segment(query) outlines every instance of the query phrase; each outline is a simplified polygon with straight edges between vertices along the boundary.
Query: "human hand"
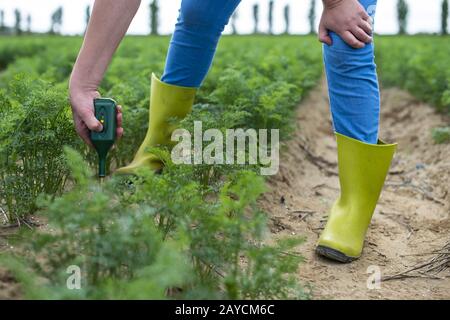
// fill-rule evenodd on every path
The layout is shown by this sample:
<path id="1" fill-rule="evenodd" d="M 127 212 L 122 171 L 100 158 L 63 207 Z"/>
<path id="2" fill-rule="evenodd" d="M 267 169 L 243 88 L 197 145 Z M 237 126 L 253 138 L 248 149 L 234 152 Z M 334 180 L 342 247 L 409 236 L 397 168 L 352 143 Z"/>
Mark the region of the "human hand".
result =
<path id="1" fill-rule="evenodd" d="M 321 19 L 319 29 L 319 41 L 328 45 L 332 45 L 332 40 L 329 35 L 329 31 L 335 32 L 338 35 L 350 46 L 357 49 L 362 48 L 367 44 L 372 42 L 372 24 L 371 18 L 367 13 L 362 5 L 356 0 L 323 0 L 324 4 L 324 8 Z"/>
<path id="2" fill-rule="evenodd" d="M 94 131 L 99 132 L 103 130 L 102 124 L 96 119 L 94 112 L 94 99 L 101 97 L 97 90 L 83 88 L 71 85 L 70 90 L 70 102 L 71 104 L 75 128 L 78 134 L 86 144 L 92 147 L 92 143 L 90 139 L 90 131 Z M 117 107 L 117 129 L 116 133 L 118 141 L 122 137 L 123 133 L 122 122 L 122 108 L 119 104 Z"/>

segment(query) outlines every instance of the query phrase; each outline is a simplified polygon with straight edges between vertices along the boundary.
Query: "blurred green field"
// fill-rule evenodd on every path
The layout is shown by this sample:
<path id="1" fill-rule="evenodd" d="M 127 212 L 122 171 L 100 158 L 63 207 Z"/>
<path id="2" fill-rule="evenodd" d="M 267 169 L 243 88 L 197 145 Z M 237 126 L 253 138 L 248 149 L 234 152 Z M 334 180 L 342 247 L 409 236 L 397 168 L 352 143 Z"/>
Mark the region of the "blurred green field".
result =
<path id="1" fill-rule="evenodd" d="M 450 36 L 438 36 L 420 35 L 418 36 L 377 36 L 376 41 L 376 57 L 382 81 L 385 86 L 398 86 L 411 92 L 421 99 L 429 102 L 443 110 L 450 110 L 449 77 Z M 52 73 L 53 80 L 62 81 L 66 79 L 70 73 L 72 65 L 82 41 L 82 37 L 68 37 L 34 36 L 32 37 L 0 37 L 0 69 L 2 73 L 0 79 L 0 87 L 5 87 L 13 76 L 21 72 L 40 75 Z M 320 45 L 313 36 L 224 36 L 221 42 L 212 73 L 221 68 L 224 64 L 231 65 L 227 55 L 234 55 L 236 47 L 256 46 L 261 46 L 262 53 L 268 47 L 276 47 L 279 42 L 292 44 L 292 50 L 304 50 L 319 53 Z M 130 70 L 138 69 L 147 71 L 148 67 L 160 74 L 164 65 L 164 55 L 167 49 L 170 38 L 168 36 L 162 37 L 133 36 L 125 39 L 115 60 L 128 59 L 136 59 Z M 321 59 L 318 54 L 316 59 Z"/>

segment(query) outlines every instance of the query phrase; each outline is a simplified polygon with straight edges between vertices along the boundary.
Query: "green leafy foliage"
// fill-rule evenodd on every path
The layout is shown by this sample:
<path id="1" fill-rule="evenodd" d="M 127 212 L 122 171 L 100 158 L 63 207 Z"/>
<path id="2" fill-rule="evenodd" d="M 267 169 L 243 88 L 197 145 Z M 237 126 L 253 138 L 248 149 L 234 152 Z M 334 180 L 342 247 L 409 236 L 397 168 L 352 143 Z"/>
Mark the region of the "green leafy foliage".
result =
<path id="1" fill-rule="evenodd" d="M 28 78 L 24 75 L 18 75 L 10 84 L 9 91 L 3 91 L 0 95 L 1 104 L 0 109 L 0 205 L 5 206 L 9 214 L 9 220 L 14 221 L 34 212 L 36 208 L 35 201 L 41 193 L 57 195 L 62 192 L 68 177 L 68 171 L 62 157 L 63 146 L 73 144 L 76 140 L 68 104 L 66 90 L 62 84 L 56 85 L 38 79 Z"/>
<path id="2" fill-rule="evenodd" d="M 48 299 L 67 298 L 146 298 L 216 298 L 239 299 L 280 298 L 304 298 L 308 297 L 296 275 L 301 257 L 291 252 L 301 243 L 301 239 L 289 239 L 269 246 L 266 216 L 257 206 L 257 200 L 264 190 L 264 179 L 258 175 L 257 165 L 174 165 L 167 150 L 156 148 L 153 152 L 163 158 L 166 165 L 162 175 L 144 171 L 130 183 L 117 177 L 100 186 L 92 179 L 96 156 L 81 144 L 74 131 L 67 99 L 67 80 L 82 39 L 53 37 L 49 38 L 22 38 L 21 43 L 40 45 L 38 54 L 21 54 L 13 59 L 4 58 L 8 66 L 0 76 L 0 157 L 1 161 L 0 204 L 11 218 L 24 219 L 36 211 L 48 221 L 48 227 L 38 232 L 27 232 L 19 246 L 25 246 L 27 254 L 1 257 L 0 262 L 16 273 L 27 297 Z M 283 37 L 229 37 L 222 40 L 213 68 L 197 96 L 193 112 L 180 125 L 192 132 L 194 120 L 202 121 L 203 129 L 216 128 L 222 131 L 233 128 L 280 129 L 281 137 L 286 140 L 292 130 L 294 109 L 307 91 L 314 86 L 321 74 L 320 46 L 313 38 Z M 111 153 L 110 162 L 113 168 L 128 163 L 142 141 L 147 129 L 150 79 L 150 73 L 162 74 L 169 37 L 134 37 L 125 39 L 112 64 L 100 89 L 101 93 L 123 104 L 125 137 Z M 67 267 L 79 266 L 82 272 L 82 290 L 70 290 L 66 288 Z M 12 45 L 0 41 L 0 54 L 7 47 Z"/>
<path id="3" fill-rule="evenodd" d="M 40 204 L 49 222 L 49 231 L 30 233 L 31 238 L 27 245 L 31 253 L 27 259 L 27 266 L 33 270 L 35 281 L 31 282 L 46 288 L 40 298 L 143 298 L 164 298 L 166 291 L 169 287 L 182 285 L 188 279 L 190 267 L 183 253 L 181 242 L 170 240 L 163 241 L 152 218 L 154 213 L 149 207 L 125 205 L 120 201 L 120 195 L 116 194 L 111 182 L 102 188 L 92 180 L 92 174 L 78 153 L 71 149 L 66 149 L 65 153 L 72 172 L 72 177 L 75 184 L 71 191 L 53 200 L 49 197 L 41 199 Z M 70 290 L 66 287 L 67 269 L 70 265 L 79 267 L 82 273 L 81 290 Z M 34 296 L 37 289 L 31 288 Z"/>
<path id="4" fill-rule="evenodd" d="M 443 128 L 435 128 L 432 133 L 433 138 L 435 142 L 439 144 L 446 143 L 450 142 L 450 127 L 445 127 Z"/>
<path id="5" fill-rule="evenodd" d="M 398 86 L 407 90 L 423 101 L 429 102 L 435 106 L 441 111 L 450 112 L 450 71 L 448 64 L 450 49 L 450 42 L 448 37 L 428 37 L 386 37 L 377 42 L 377 63 L 379 64 L 382 83 L 388 86 Z"/>
<path id="6" fill-rule="evenodd" d="M 438 37 L 416 36 L 418 37 L 386 37 L 377 42 L 376 48 L 377 62 L 379 67 L 382 83 L 387 86 L 397 86 L 407 90 L 419 99 L 430 103 L 437 108 L 440 112 L 450 113 L 450 68 L 448 68 L 450 52 L 450 42 L 448 36 Z M 433 137 L 436 142 L 441 143 L 448 141 L 448 132 L 446 128 L 439 128 L 434 130 Z"/>
<path id="7" fill-rule="evenodd" d="M 22 57 L 35 55 L 46 48 L 45 42 L 37 40 L 29 40 L 25 42 L 21 42 L 17 40 L 12 41 L 9 39 L 3 42 L 0 48 L 0 70 L 5 69 L 10 63 L 14 62 L 17 58 Z"/>
<path id="8" fill-rule="evenodd" d="M 101 187 L 92 180 L 90 171 L 78 153 L 71 149 L 66 149 L 65 154 L 71 169 L 74 186 L 72 190 L 55 199 L 42 198 L 39 203 L 49 223 L 46 231 L 27 233 L 26 258 L 15 256 L 2 256 L 0 263 L 10 269 L 22 283 L 29 298 L 60 299 L 112 299 L 156 299 L 169 298 L 209 299 L 214 298 L 233 299 L 288 298 L 304 298 L 308 296 L 302 289 L 295 276 L 301 257 L 287 253 L 301 243 L 301 239 L 289 239 L 272 246 L 263 243 L 266 232 L 265 215 L 256 208 L 256 201 L 265 188 L 262 178 L 251 172 L 241 171 L 224 185 L 216 198 L 191 179 L 191 166 L 169 166 L 166 175 L 157 175 L 149 171 L 134 179 L 132 185 L 124 184 L 122 179 L 111 180 Z M 81 269 L 81 290 L 71 290 L 67 288 L 67 268 L 75 265 Z M 209 193 L 209 200 L 204 200 Z"/>
<path id="9" fill-rule="evenodd" d="M 44 231 L 24 231 L 23 240 L 16 245 L 25 247 L 18 255 L 0 255 L 0 264 L 12 271 L 28 298 L 139 299 L 212 299 L 308 298 L 308 294 L 296 276 L 301 257 L 293 252 L 303 239 L 293 238 L 269 244 L 266 216 L 257 206 L 257 199 L 265 189 L 257 165 L 174 165 L 167 149 L 151 150 L 164 159 L 166 166 L 162 175 L 144 171 L 130 182 L 116 177 L 100 187 L 92 178 L 96 155 L 81 144 L 74 131 L 67 96 L 67 81 L 82 38 L 23 38 L 19 41 L 0 39 L 0 204 L 10 221 L 25 219 L 36 211 L 49 222 Z M 280 129 L 281 139 L 288 139 L 292 130 L 295 107 L 322 74 L 320 47 L 313 37 L 262 37 L 227 37 L 222 40 L 212 69 L 198 94 L 192 114 L 181 122 L 182 127 L 192 132 L 194 121 L 202 121 L 203 129 L 217 128 L 223 132 L 231 128 Z M 125 137 L 111 153 L 110 162 L 113 168 L 128 163 L 144 137 L 148 123 L 150 73 L 162 74 L 169 37 L 131 37 L 126 39 L 117 54 L 100 89 L 103 95 L 114 98 L 123 105 Z M 447 66 L 449 49 L 447 38 L 402 38 L 384 37 L 377 42 L 377 58 L 383 83 L 404 88 L 443 111 L 450 111 L 450 73 Z M 82 273 L 81 290 L 69 290 L 66 285 L 69 266 L 79 266 Z M 449 140 L 448 127 L 433 131 L 434 140 L 441 143 Z"/>

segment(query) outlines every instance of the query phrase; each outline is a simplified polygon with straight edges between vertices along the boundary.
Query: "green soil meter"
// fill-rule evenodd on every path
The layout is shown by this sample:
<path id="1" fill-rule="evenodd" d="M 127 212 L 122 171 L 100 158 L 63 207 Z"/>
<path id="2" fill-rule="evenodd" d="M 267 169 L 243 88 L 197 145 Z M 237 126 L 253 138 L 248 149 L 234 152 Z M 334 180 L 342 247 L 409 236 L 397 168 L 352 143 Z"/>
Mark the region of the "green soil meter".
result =
<path id="1" fill-rule="evenodd" d="M 117 105 L 114 100 L 106 98 L 94 99 L 95 117 L 103 124 L 103 130 L 100 132 L 91 131 L 90 138 L 98 154 L 99 160 L 99 171 L 98 175 L 100 179 L 106 177 L 106 164 L 107 154 L 114 144 L 116 140 L 117 118 Z"/>

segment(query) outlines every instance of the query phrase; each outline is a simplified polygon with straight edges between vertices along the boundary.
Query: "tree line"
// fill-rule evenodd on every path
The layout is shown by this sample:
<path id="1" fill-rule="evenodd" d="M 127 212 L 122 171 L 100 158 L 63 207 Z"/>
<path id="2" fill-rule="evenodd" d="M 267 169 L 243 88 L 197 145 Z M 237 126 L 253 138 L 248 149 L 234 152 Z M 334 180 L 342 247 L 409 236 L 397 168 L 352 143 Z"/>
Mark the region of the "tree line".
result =
<path id="1" fill-rule="evenodd" d="M 25 19 L 25 28 L 23 28 L 23 19 L 21 11 L 15 8 L 14 13 L 14 25 L 10 27 L 5 26 L 5 11 L 0 9 L 0 34 L 10 34 L 19 35 L 32 33 L 32 17 L 29 13 Z M 160 15 L 160 0 L 151 0 L 149 6 L 149 19 L 150 35 L 159 35 Z M 406 34 L 408 21 L 409 9 L 408 3 L 404 0 L 397 0 L 397 6 L 398 34 Z M 49 34 L 60 34 L 63 23 L 63 7 L 58 7 L 51 15 Z M 448 0 L 442 0 L 441 9 L 441 28 L 440 32 L 443 36 L 448 34 L 448 27 L 449 5 Z M 312 34 L 316 33 L 316 0 L 310 0 L 310 7 L 308 15 L 309 27 L 309 33 Z M 259 34 L 263 33 L 260 28 L 261 15 L 260 10 L 260 4 L 257 3 L 253 5 L 253 34 Z M 268 34 L 273 35 L 275 0 L 268 0 L 268 13 L 267 17 L 268 25 Z M 284 27 L 284 33 L 289 35 L 291 26 L 291 4 L 286 4 L 283 9 Z M 230 23 L 233 34 L 238 34 L 237 27 L 237 21 L 239 17 L 239 13 L 235 12 L 232 17 Z M 85 21 L 86 28 L 89 22 L 91 9 L 88 5 L 85 10 Z"/>
<path id="2" fill-rule="evenodd" d="M 14 25 L 11 27 L 6 26 L 5 19 L 5 11 L 0 9 L 0 34 L 10 34 L 19 36 L 25 34 L 32 34 L 32 18 L 31 14 L 26 15 L 26 26 L 27 27 L 23 28 L 23 17 L 21 11 L 15 8 L 14 12 Z M 59 7 L 52 13 L 51 18 L 50 28 L 47 34 L 61 34 L 61 30 L 63 23 L 63 7 Z"/>

